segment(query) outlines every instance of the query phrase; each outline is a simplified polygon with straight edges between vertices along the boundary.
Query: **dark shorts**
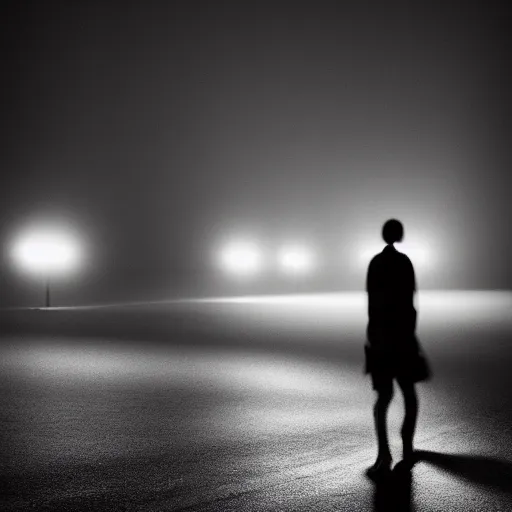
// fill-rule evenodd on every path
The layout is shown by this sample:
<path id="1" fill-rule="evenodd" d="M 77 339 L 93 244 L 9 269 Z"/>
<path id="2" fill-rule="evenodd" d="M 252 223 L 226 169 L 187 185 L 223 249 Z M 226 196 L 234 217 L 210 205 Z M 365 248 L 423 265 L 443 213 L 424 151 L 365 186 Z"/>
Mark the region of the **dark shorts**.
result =
<path id="1" fill-rule="evenodd" d="M 382 349 L 373 347 L 369 345 L 365 345 L 366 372 L 371 375 L 373 389 L 378 390 L 391 386 L 394 378 L 402 385 L 412 384 L 429 379 L 430 374 L 430 370 L 426 359 L 419 349 L 418 344 L 412 344 L 407 346 Z"/>
<path id="2" fill-rule="evenodd" d="M 373 372 L 375 373 L 371 373 L 372 387 L 375 391 L 380 391 L 387 390 L 390 388 L 392 388 L 393 382 L 396 379 L 400 386 L 402 388 L 414 385 L 415 381 L 412 379 L 403 376 L 378 373 Z"/>

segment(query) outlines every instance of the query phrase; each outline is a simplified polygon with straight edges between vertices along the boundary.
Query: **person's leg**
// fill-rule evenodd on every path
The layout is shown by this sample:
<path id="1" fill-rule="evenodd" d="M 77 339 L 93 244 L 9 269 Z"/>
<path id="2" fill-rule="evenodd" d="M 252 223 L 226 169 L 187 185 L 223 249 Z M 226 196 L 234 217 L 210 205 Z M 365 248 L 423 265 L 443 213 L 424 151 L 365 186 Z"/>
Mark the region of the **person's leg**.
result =
<path id="1" fill-rule="evenodd" d="M 418 401 L 414 383 L 404 379 L 398 379 L 398 382 L 404 397 L 405 411 L 405 416 L 401 432 L 403 443 L 403 454 L 404 460 L 412 461 L 414 449 L 413 448 L 413 441 L 416 425 L 418 410 Z"/>
<path id="2" fill-rule="evenodd" d="M 376 387 L 374 379 L 374 387 L 377 392 L 377 399 L 374 406 L 374 417 L 378 446 L 378 453 L 376 462 L 367 470 L 367 474 L 371 479 L 376 478 L 383 474 L 385 474 L 390 470 L 392 459 L 388 441 L 387 422 L 387 414 L 390 402 L 393 396 L 393 383 L 391 378 L 382 383 L 380 381 Z"/>
<path id="3" fill-rule="evenodd" d="M 393 384 L 391 378 L 390 380 L 377 389 L 377 399 L 374 406 L 374 416 L 375 426 L 378 444 L 378 454 L 377 461 L 382 460 L 391 461 L 391 456 L 388 439 L 387 420 L 387 414 L 389 406 L 393 396 Z"/>

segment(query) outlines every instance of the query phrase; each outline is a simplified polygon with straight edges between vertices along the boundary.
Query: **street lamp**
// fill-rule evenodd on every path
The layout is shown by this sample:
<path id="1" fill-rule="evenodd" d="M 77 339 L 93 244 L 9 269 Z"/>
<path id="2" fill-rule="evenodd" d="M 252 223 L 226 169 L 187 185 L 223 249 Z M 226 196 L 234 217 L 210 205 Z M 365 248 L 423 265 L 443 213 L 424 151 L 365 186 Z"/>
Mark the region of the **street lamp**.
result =
<path id="1" fill-rule="evenodd" d="M 75 270 L 80 261 L 80 245 L 75 236 L 65 230 L 53 227 L 36 227 L 21 233 L 15 241 L 12 248 L 12 256 L 16 264 L 29 273 L 43 276 L 45 289 L 45 307 L 51 307 L 50 280 L 55 276 L 65 274 Z"/>
<path id="2" fill-rule="evenodd" d="M 257 244 L 250 242 L 238 241 L 240 242 L 234 242 L 226 246 L 220 253 L 220 262 L 224 269 L 236 275 L 243 276 L 250 276 L 256 274 L 260 269 L 262 265 L 262 256 Z"/>
<path id="3" fill-rule="evenodd" d="M 297 245 L 284 247 L 278 252 L 278 261 L 283 271 L 292 275 L 302 275 L 311 273 L 314 266 L 314 256 L 312 251 L 305 247 Z"/>

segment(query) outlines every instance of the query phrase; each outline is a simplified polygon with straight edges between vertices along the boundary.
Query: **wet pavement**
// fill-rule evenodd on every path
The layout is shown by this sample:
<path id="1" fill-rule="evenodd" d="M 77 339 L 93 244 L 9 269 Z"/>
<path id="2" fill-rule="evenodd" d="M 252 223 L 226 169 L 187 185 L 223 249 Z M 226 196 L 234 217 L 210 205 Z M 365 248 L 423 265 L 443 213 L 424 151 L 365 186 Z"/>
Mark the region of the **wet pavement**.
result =
<path id="1" fill-rule="evenodd" d="M 420 413 L 416 442 L 419 460 L 410 474 L 397 472 L 377 484 L 365 477 L 365 469 L 374 462 L 375 444 L 371 411 L 373 395 L 368 379 L 362 374 L 363 311 L 335 302 L 280 304 L 193 305 L 185 312 L 169 313 L 170 306 L 158 306 L 167 319 L 158 344 L 141 338 L 130 341 L 123 329 L 103 331 L 97 317 L 93 319 L 99 335 L 86 337 L 45 328 L 42 335 L 12 332 L 2 338 L 1 380 L 2 460 L 1 470 L 4 487 L 0 504 L 2 510 L 237 511 L 372 511 L 376 510 L 421 511 L 507 511 L 512 509 L 512 321 L 510 314 L 511 295 L 494 296 L 493 307 L 489 306 L 490 295 L 481 295 L 470 302 L 420 309 L 420 338 L 435 370 L 432 381 L 419 385 Z M 403 401 L 397 388 L 389 419 L 394 462 L 400 461 L 400 425 Z M 63 310 L 55 318 L 63 319 L 71 312 Z"/>

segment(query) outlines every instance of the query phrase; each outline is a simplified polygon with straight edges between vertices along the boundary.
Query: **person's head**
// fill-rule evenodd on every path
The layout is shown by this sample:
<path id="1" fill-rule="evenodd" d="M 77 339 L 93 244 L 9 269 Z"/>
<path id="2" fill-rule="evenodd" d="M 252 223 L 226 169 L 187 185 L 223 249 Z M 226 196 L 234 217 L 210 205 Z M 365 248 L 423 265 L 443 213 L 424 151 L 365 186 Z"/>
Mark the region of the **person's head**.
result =
<path id="1" fill-rule="evenodd" d="M 390 219 L 384 223 L 382 230 L 382 236 L 386 244 L 392 244 L 396 242 L 400 242 L 403 238 L 404 231 L 403 226 L 401 222 L 395 219 Z"/>

